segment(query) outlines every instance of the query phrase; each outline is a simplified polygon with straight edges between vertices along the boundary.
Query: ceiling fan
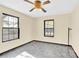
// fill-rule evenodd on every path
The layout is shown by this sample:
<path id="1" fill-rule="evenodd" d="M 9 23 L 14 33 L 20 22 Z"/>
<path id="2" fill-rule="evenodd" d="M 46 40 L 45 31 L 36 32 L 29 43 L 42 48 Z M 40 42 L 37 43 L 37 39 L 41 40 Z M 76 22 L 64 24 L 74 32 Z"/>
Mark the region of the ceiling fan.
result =
<path id="1" fill-rule="evenodd" d="M 50 3 L 50 1 L 48 0 L 42 3 L 40 0 L 35 0 L 35 2 L 34 3 L 28 0 L 23 0 L 29 3 L 34 5 L 34 7 L 30 10 L 28 11 L 30 12 L 34 10 L 35 9 L 40 9 L 44 12 L 46 13 L 47 12 L 43 7 L 42 9 L 42 5 L 45 5 Z"/>

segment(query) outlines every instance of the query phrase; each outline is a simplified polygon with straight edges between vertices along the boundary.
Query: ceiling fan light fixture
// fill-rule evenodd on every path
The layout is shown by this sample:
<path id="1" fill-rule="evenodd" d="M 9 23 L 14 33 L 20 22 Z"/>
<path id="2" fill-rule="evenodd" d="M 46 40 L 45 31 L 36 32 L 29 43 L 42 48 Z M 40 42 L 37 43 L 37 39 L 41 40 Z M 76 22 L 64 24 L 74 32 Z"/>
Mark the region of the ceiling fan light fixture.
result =
<path id="1" fill-rule="evenodd" d="M 44 5 L 49 4 L 51 2 L 48 0 L 44 2 L 43 1 L 43 5 L 42 2 L 39 0 L 35 0 L 35 2 L 33 4 L 31 1 L 27 0 L 24 0 L 27 2 L 34 5 L 34 6 L 30 11 L 30 12 L 34 10 L 34 9 L 41 10 L 46 13 L 47 11 L 41 6 Z"/>
<path id="2" fill-rule="evenodd" d="M 39 9 L 43 6 L 41 6 L 41 1 L 37 0 L 36 0 L 34 5 L 35 5 L 36 10 L 37 9 Z"/>

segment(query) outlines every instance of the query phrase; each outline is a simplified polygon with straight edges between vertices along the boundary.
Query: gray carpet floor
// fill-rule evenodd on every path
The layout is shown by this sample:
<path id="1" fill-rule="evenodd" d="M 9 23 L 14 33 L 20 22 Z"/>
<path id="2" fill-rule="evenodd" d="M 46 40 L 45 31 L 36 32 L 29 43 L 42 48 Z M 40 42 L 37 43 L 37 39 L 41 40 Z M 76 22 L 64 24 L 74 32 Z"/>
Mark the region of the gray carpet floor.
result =
<path id="1" fill-rule="evenodd" d="M 61 45 L 55 44 L 44 43 L 42 42 L 34 41 L 30 43 L 17 48 L 5 53 L 1 55 L 0 54 L 0 58 L 15 58 L 15 57 L 23 52 L 27 52 L 36 58 L 76 58 L 77 57 L 74 52 L 72 48 L 68 46 Z"/>

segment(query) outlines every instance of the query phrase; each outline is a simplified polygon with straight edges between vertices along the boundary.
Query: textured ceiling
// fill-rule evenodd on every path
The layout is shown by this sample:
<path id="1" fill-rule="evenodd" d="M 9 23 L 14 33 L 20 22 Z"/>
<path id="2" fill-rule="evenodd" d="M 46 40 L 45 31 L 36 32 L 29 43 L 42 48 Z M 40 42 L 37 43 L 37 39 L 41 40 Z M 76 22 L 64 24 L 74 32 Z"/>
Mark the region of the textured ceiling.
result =
<path id="1" fill-rule="evenodd" d="M 43 8 L 47 10 L 47 13 L 42 12 L 44 11 L 39 10 L 35 10 L 31 12 L 28 11 L 33 8 L 33 5 L 28 3 L 23 0 L 0 0 L 0 4 L 8 7 L 20 12 L 30 16 L 33 17 L 40 17 L 44 16 L 57 15 L 62 14 L 69 13 L 74 9 L 77 4 L 78 4 L 79 0 L 50 0 L 51 2 L 51 3 L 43 6 Z M 36 0 L 29 0 L 33 2 Z M 41 0 L 43 2 L 47 0 Z"/>

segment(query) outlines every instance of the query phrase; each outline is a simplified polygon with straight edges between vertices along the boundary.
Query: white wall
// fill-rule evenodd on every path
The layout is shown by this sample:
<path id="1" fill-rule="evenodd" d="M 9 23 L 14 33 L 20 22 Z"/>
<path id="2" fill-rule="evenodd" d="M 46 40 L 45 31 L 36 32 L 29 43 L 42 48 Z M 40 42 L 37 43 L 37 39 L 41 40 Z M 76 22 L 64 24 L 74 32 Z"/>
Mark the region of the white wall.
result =
<path id="1" fill-rule="evenodd" d="M 34 23 L 34 30 L 32 30 L 33 32 L 33 36 L 32 36 L 34 40 L 44 41 L 56 43 L 64 44 L 68 44 L 68 28 L 70 24 L 69 25 L 69 20 L 71 20 L 71 14 L 66 14 L 62 15 L 59 15 L 47 17 L 41 17 L 36 19 Z M 44 20 L 48 20 L 49 19 L 54 19 L 54 24 L 55 22 L 54 26 L 55 32 L 54 30 L 55 34 L 54 32 L 54 37 L 44 37 Z"/>
<path id="2" fill-rule="evenodd" d="M 0 5 L 0 53 L 1 53 L 8 50 L 21 45 L 28 42 L 32 40 L 32 38 L 31 35 L 32 37 L 31 32 L 32 29 L 31 25 L 32 27 L 32 22 L 33 18 L 30 17 L 20 13 L 11 9 Z M 19 21 L 20 23 L 20 39 L 15 40 L 2 43 L 2 13 L 6 13 L 9 14 L 20 17 Z"/>
<path id="3" fill-rule="evenodd" d="M 79 57 L 79 6 L 77 6 L 77 9 L 76 7 L 72 14 L 72 37 L 71 44 Z"/>

